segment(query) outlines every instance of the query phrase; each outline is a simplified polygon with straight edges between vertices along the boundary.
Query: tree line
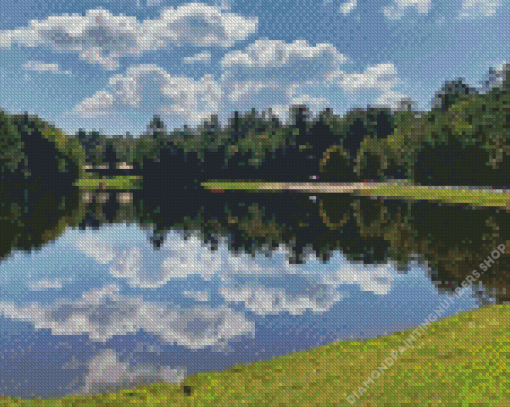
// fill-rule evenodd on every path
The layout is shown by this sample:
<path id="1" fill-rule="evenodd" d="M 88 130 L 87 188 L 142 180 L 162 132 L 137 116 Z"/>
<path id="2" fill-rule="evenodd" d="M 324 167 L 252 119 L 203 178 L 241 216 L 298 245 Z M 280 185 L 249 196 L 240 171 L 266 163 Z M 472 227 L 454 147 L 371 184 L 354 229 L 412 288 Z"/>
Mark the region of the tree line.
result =
<path id="1" fill-rule="evenodd" d="M 446 82 L 435 96 L 430 111 L 415 111 L 411 99 L 402 100 L 398 109 L 372 107 L 351 109 L 342 117 L 334 114 L 331 108 L 324 109 L 313 120 L 306 105 L 290 106 L 289 122 L 284 124 L 270 110 L 260 113 L 254 109 L 241 115 L 237 110 L 222 128 L 217 115 L 212 115 L 195 129 L 185 126 L 170 133 L 158 114 L 152 118 L 145 133 L 137 137 L 130 135 L 105 136 L 96 131 L 79 130 L 75 135 L 65 135 L 61 130 L 38 118 L 25 115 L 9 115 L 0 109 L 0 168 L 3 182 L 50 179 L 60 185 L 83 176 L 83 166 L 127 162 L 144 176 L 144 188 L 160 188 L 162 182 L 178 187 L 195 188 L 201 182 L 214 179 L 235 180 L 306 181 L 315 175 L 322 181 L 348 182 L 366 180 L 410 179 L 419 184 L 446 185 L 510 186 L 510 138 L 508 106 L 508 63 L 501 73 L 503 83 L 484 92 L 468 86 L 460 79 Z M 495 71 L 491 70 L 485 85 L 493 84 Z"/>

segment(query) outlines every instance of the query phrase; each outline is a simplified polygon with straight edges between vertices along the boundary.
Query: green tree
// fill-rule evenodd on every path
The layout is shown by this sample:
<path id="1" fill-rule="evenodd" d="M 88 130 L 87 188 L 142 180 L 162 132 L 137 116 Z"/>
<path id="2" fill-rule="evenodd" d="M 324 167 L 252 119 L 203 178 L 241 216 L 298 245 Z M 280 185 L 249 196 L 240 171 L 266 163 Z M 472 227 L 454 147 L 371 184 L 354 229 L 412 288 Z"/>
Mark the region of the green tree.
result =
<path id="1" fill-rule="evenodd" d="M 439 92 L 437 92 L 432 102 L 433 109 L 437 109 L 444 112 L 448 110 L 454 103 L 460 99 L 470 98 L 478 94 L 477 90 L 464 83 L 462 79 L 459 79 L 455 81 L 446 81 Z"/>
<path id="2" fill-rule="evenodd" d="M 328 148 L 320 161 L 320 166 L 321 180 L 333 182 L 354 182 L 359 179 L 354 171 L 354 166 L 349 154 L 341 145 L 335 145 Z"/>
<path id="3" fill-rule="evenodd" d="M 31 184 L 39 183 L 55 186 L 60 184 L 62 186 L 69 184 L 76 180 L 81 175 L 81 169 L 84 157 L 82 153 L 81 147 L 75 139 L 64 135 L 61 130 L 36 117 L 30 116 L 26 112 L 22 115 L 15 115 L 11 116 L 11 121 L 15 125 L 23 143 L 23 151 L 27 158 L 27 165 L 30 175 Z"/>
<path id="4" fill-rule="evenodd" d="M 417 152 L 414 167 L 414 181 L 421 184 L 428 185 L 450 185 L 465 186 L 469 185 L 484 186 L 490 186 L 492 181 L 490 176 L 489 159 L 489 151 L 483 146 L 479 144 L 467 144 L 462 141 L 456 136 L 451 136 L 447 142 L 438 142 L 424 143 Z"/>
<path id="5" fill-rule="evenodd" d="M 331 146 L 338 143 L 340 139 L 339 135 L 334 133 L 333 128 L 328 124 L 331 120 L 332 110 L 326 110 L 316 119 L 309 132 L 309 142 L 311 145 L 311 152 L 314 158 L 318 161 L 322 158 L 323 153 Z"/>
<path id="6" fill-rule="evenodd" d="M 382 181 L 384 178 L 384 159 L 380 151 L 366 151 L 360 150 L 357 160 L 356 171 L 360 179 L 365 180 L 378 181 Z"/>
<path id="7" fill-rule="evenodd" d="M 352 160 L 357 156 L 360 147 L 367 134 L 366 119 L 366 115 L 363 109 L 356 108 L 347 112 L 344 118 L 343 122 L 342 143 L 343 147 L 350 153 Z"/>
<path id="8" fill-rule="evenodd" d="M 160 117 L 159 115 L 154 115 L 153 118 L 147 127 L 147 131 L 146 136 L 151 137 L 155 140 L 158 140 L 163 139 L 167 137 L 167 131 L 166 126 L 163 121 Z"/>
<path id="9" fill-rule="evenodd" d="M 211 115 L 209 120 L 204 120 L 202 124 L 199 131 L 203 139 L 205 148 L 212 146 L 218 138 L 221 131 L 221 126 L 219 122 L 218 115 L 214 114 L 215 115 Z"/>
<path id="10" fill-rule="evenodd" d="M 17 129 L 11 120 L 10 116 L 0 109 L 0 175 L 2 180 L 9 178 L 9 179 L 13 179 L 15 171 L 17 171 L 19 175 L 24 169 L 24 161 L 26 157 L 23 152 L 23 143 Z"/>
<path id="11" fill-rule="evenodd" d="M 289 127 L 294 130 L 290 135 L 293 135 L 291 141 L 297 145 L 307 146 L 312 147 L 313 145 L 308 132 L 308 121 L 310 116 L 310 112 L 306 105 L 302 104 L 300 105 L 292 105 L 289 109 Z"/>

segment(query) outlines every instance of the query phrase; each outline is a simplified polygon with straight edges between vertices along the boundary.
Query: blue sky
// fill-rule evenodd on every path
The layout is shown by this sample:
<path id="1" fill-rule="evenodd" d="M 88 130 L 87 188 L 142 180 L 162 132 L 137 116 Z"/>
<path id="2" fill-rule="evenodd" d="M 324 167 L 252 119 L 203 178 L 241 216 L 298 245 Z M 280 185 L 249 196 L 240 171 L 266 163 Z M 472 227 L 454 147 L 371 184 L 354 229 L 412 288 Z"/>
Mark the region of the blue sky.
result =
<path id="1" fill-rule="evenodd" d="M 431 100 L 446 80 L 464 79 L 470 86 L 480 87 L 491 66 L 499 70 L 510 56 L 510 0 L 373 0 L 308 0 L 296 1 L 238 0 L 197 3 L 165 0 L 111 0 L 83 1 L 3 0 L 0 15 L 0 107 L 10 113 L 29 112 L 49 121 L 69 134 L 75 134 L 79 128 L 98 130 L 107 135 L 131 133 L 142 135 L 154 114 L 159 114 L 170 130 L 187 125 L 195 127 L 212 114 L 218 114 L 223 127 L 236 109 L 243 113 L 255 107 L 259 112 L 269 108 L 286 123 L 289 105 L 306 103 L 314 116 L 328 106 L 341 115 L 353 108 L 379 105 L 393 107 L 402 98 L 411 98 L 419 110 L 429 110 Z"/>

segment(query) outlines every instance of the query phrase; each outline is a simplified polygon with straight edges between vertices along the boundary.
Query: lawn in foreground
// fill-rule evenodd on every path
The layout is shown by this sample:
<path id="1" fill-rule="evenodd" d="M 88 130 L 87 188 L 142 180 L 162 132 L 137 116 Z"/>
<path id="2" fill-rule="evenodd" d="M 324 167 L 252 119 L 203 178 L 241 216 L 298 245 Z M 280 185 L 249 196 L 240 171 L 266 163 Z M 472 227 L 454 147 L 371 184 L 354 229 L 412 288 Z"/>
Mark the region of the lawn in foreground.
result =
<path id="1" fill-rule="evenodd" d="M 425 331 L 410 347 L 397 357 L 394 365 L 384 372 L 372 384 L 364 385 L 374 370 L 409 338 L 414 329 L 360 342 L 336 342 L 304 352 L 298 352 L 268 360 L 230 368 L 225 371 L 202 373 L 186 378 L 182 384 L 155 384 L 108 393 L 75 397 L 65 397 L 59 400 L 28 401 L 0 398 L 0 406 L 123 406 L 127 405 L 150 406 L 308 406 L 351 406 L 345 399 L 361 386 L 367 388 L 356 405 L 371 406 L 475 406 L 510 406 L 510 391 L 508 381 L 508 356 L 510 341 L 510 305 L 492 305 L 485 308 L 465 312 L 431 323 Z M 189 395 L 184 393 L 185 385 Z"/>

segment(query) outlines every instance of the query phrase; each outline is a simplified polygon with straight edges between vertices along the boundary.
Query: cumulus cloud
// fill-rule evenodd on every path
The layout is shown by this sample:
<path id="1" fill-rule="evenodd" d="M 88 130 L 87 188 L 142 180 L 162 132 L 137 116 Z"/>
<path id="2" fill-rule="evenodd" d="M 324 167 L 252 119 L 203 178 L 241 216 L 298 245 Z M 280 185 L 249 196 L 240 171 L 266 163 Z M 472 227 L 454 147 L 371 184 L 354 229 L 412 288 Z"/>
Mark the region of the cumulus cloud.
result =
<path id="1" fill-rule="evenodd" d="M 339 301 L 345 297 L 342 294 L 336 291 L 335 287 L 324 285 L 307 286 L 313 289 L 316 295 L 309 293 L 298 295 L 291 295 L 288 291 L 262 287 L 241 287 L 237 288 L 227 287 L 221 287 L 219 291 L 222 296 L 226 301 L 233 302 L 243 302 L 246 308 L 258 315 L 276 315 L 286 311 L 293 315 L 300 315 L 311 309 L 315 313 L 326 312 L 334 303 Z"/>
<path id="2" fill-rule="evenodd" d="M 179 115 L 195 122 L 212 112 L 217 111 L 222 97 L 222 91 L 220 86 L 210 75 L 206 75 L 196 82 L 193 78 L 171 76 L 162 68 L 152 64 L 144 64 L 131 67 L 124 73 L 111 77 L 107 89 L 99 91 L 90 98 L 84 100 L 74 108 L 73 112 L 85 117 L 94 117 L 98 115 L 108 115 L 117 113 L 123 108 L 145 109 L 152 113 L 156 107 L 161 112 Z"/>
<path id="3" fill-rule="evenodd" d="M 329 74 L 328 79 L 329 83 L 342 87 L 345 91 L 352 92 L 357 92 L 363 89 L 374 89 L 386 92 L 390 91 L 390 89 L 401 83 L 398 77 L 398 72 L 394 65 L 390 63 L 386 63 L 367 68 L 363 74 L 346 74 L 343 72 L 338 70 Z"/>
<path id="4" fill-rule="evenodd" d="M 207 292 L 203 291 L 186 291 L 182 293 L 185 296 L 193 299 L 196 301 L 205 302 L 210 300 L 209 294 Z"/>
<path id="5" fill-rule="evenodd" d="M 493 88 L 497 87 L 501 87 L 502 84 L 504 80 L 504 74 L 505 76 L 504 69 L 505 65 L 507 66 L 507 70 L 508 70 L 508 66 L 510 66 L 510 60 L 507 60 L 493 66 L 491 66 L 494 71 L 494 73 L 490 76 L 491 82 L 489 85 L 487 90 L 493 89 Z M 488 77 L 483 79 L 485 80 L 484 81 L 490 78 Z M 486 86 L 484 83 L 484 87 Z"/>
<path id="6" fill-rule="evenodd" d="M 431 5 L 431 0 L 392 0 L 395 2 L 390 5 L 383 8 L 383 13 L 385 17 L 392 20 L 396 20 L 401 19 L 405 12 L 407 8 L 413 7 L 418 12 L 422 14 L 426 14 L 429 12 Z"/>
<path id="7" fill-rule="evenodd" d="M 310 103 L 318 108 L 325 107 L 329 104 L 327 99 L 321 98 L 312 98 L 305 93 L 300 93 L 301 89 L 307 86 L 336 86 L 347 92 L 358 92 L 364 89 L 372 89 L 384 92 L 395 92 L 391 89 L 400 84 L 397 71 L 394 65 L 390 63 L 380 64 L 369 67 L 362 74 L 348 74 L 340 69 L 341 65 L 351 60 L 337 51 L 335 47 L 330 44 L 319 44 L 313 46 L 304 41 L 298 40 L 289 44 L 282 41 L 275 41 L 263 39 L 255 42 L 242 51 L 234 51 L 226 54 L 220 62 L 224 71 L 221 78 L 222 89 L 230 101 L 237 102 L 253 98 L 255 94 L 267 90 L 274 94 L 280 92 L 287 103 L 270 106 L 281 118 L 288 110 L 288 106 L 301 103 Z"/>
<path id="8" fill-rule="evenodd" d="M 148 20 L 143 21 L 144 35 L 143 40 L 151 44 L 149 49 L 171 46 L 201 46 L 232 47 L 236 41 L 244 40 L 251 34 L 257 31 L 258 19 L 241 17 L 233 13 L 223 13 L 222 7 L 210 6 L 200 3 L 191 3 L 174 8 L 163 8 L 160 19 Z"/>
<path id="9" fill-rule="evenodd" d="M 155 368 L 153 365 L 145 363 L 135 367 L 131 366 L 128 362 L 120 362 L 115 351 L 108 348 L 96 355 L 87 365 L 88 373 L 84 379 L 84 385 L 77 391 L 73 393 L 74 395 L 104 392 L 106 391 L 111 392 L 130 387 L 142 385 L 148 385 L 152 383 L 182 383 L 186 374 L 186 368 L 179 368 L 175 369 L 167 367 L 163 367 Z"/>
<path id="10" fill-rule="evenodd" d="M 58 64 L 48 64 L 41 61 L 29 61 L 23 65 L 22 64 L 22 68 L 26 70 L 40 72 L 38 73 L 45 72 L 49 72 L 55 74 L 65 74 L 69 75 L 73 72 L 69 71 L 62 71 Z"/>
<path id="11" fill-rule="evenodd" d="M 330 44 L 318 44 L 314 46 L 309 45 L 307 41 L 299 40 L 289 43 L 282 41 L 275 41 L 265 38 L 256 41 L 243 50 L 229 52 L 222 58 L 221 65 L 224 71 L 221 77 L 221 82 L 231 101 L 237 101 L 244 96 L 259 92 L 263 89 L 279 89 L 285 92 L 298 84 L 303 85 L 318 85 L 326 79 L 327 75 L 338 69 L 341 64 L 346 63 L 349 59 L 337 51 L 335 47 Z"/>
<path id="12" fill-rule="evenodd" d="M 222 267 L 222 257 L 216 252 L 212 252 L 204 246 L 201 240 L 193 235 L 184 241 L 178 232 L 170 233 L 168 239 L 156 253 L 151 249 L 133 245 L 125 246 L 125 244 L 112 242 L 111 244 L 107 240 L 90 236 L 78 240 L 74 243 L 78 249 L 101 264 L 109 264 L 108 271 L 111 276 L 118 278 L 125 279 L 127 284 L 135 288 L 158 288 L 163 286 L 173 279 L 182 279 L 194 275 L 199 275 L 205 280 L 210 280 Z"/>
<path id="13" fill-rule="evenodd" d="M 348 14 L 355 8 L 357 4 L 357 0 L 349 0 L 348 2 L 344 3 L 339 7 L 339 11 L 343 14 Z"/>
<path id="14" fill-rule="evenodd" d="M 120 289 L 117 285 L 113 284 L 97 290 L 85 292 L 80 301 L 59 300 L 50 305 L 43 307 L 38 304 L 22 307 L 10 302 L 0 302 L 0 313 L 9 318 L 27 321 L 33 324 L 37 330 L 50 329 L 53 335 L 78 335 L 87 334 L 92 342 L 105 342 L 117 335 L 134 334 L 141 329 L 157 336 L 167 343 L 174 343 L 192 349 L 201 349 L 208 346 L 223 346 L 228 339 L 244 335 L 254 335 L 255 323 L 247 320 L 243 314 L 235 312 L 225 306 L 206 309 L 203 304 L 197 309 L 176 310 L 165 307 L 159 303 L 144 301 L 138 298 L 122 296 L 117 293 Z"/>
<path id="15" fill-rule="evenodd" d="M 204 247 L 199 239 L 194 236 L 185 241 L 181 239 L 173 239 L 162 246 L 158 255 L 163 260 L 159 262 L 154 261 L 154 254 L 150 252 L 145 256 L 140 248 L 136 247 L 122 250 L 112 264 L 109 271 L 112 276 L 119 278 L 125 278 L 128 284 L 134 287 L 149 288 L 161 287 L 171 280 L 176 279 L 186 278 L 192 275 L 200 275 L 206 280 L 210 280 L 221 268 L 223 262 L 217 254 Z"/>
<path id="16" fill-rule="evenodd" d="M 409 99 L 408 95 L 397 92 L 392 90 L 385 92 L 377 98 L 376 103 L 375 101 L 374 107 L 388 107 L 393 110 L 398 110 L 401 106 L 399 102 L 405 99 Z"/>
<path id="17" fill-rule="evenodd" d="M 347 264 L 338 268 L 335 273 L 329 275 L 324 278 L 324 283 L 337 285 L 348 284 L 355 284 L 359 285 L 362 291 L 372 292 L 377 295 L 387 295 L 392 289 L 395 276 L 390 265 L 383 265 L 379 266 L 369 265 Z"/>
<path id="18" fill-rule="evenodd" d="M 196 62 L 211 62 L 211 53 L 210 51 L 206 51 L 195 55 L 191 57 L 185 57 L 184 59 L 184 63 L 190 64 Z"/>
<path id="19" fill-rule="evenodd" d="M 323 268 L 318 273 L 317 260 L 314 255 L 308 253 L 306 265 L 290 265 L 285 250 L 281 249 L 273 253 L 271 265 L 266 259 L 251 258 L 247 256 L 229 257 L 221 272 L 223 284 L 219 291 L 225 300 L 231 302 L 243 302 L 246 308 L 259 315 L 276 314 L 286 311 L 294 315 L 300 315 L 311 309 L 314 313 L 326 312 L 333 304 L 346 298 L 345 294 L 338 291 L 343 284 L 354 284 L 359 285 L 362 291 L 370 291 L 377 295 L 386 295 L 392 290 L 394 275 L 389 266 L 370 266 L 345 263 L 333 268 L 336 259 L 332 259 L 328 269 Z M 275 281 L 286 275 L 293 275 L 300 280 L 298 286 L 302 287 L 299 293 L 284 287 L 280 288 L 268 288 L 261 284 L 256 283 L 256 279 L 269 277 Z M 237 280 L 238 276 L 252 279 L 249 283 L 240 284 Z"/>
<path id="20" fill-rule="evenodd" d="M 231 6 L 232 0 L 219 0 L 218 2 L 217 0 L 215 5 L 221 9 L 222 10 L 227 10 L 231 8 Z"/>
<path id="21" fill-rule="evenodd" d="M 206 75 L 197 81 L 191 78 L 171 76 L 163 68 L 150 64 L 132 66 L 122 75 L 116 75 L 111 78 L 108 87 L 97 92 L 77 105 L 71 113 L 76 113 L 84 117 L 94 117 L 121 113 L 127 114 L 124 109 L 134 109 L 152 114 L 157 113 L 165 120 L 171 120 L 178 116 L 192 126 L 199 124 L 203 118 L 220 112 L 220 108 L 229 103 L 235 104 L 241 111 L 243 102 L 253 108 L 252 101 L 257 97 L 267 98 L 264 107 L 271 107 L 282 119 L 290 106 L 302 102 L 324 107 L 331 105 L 326 98 L 313 98 L 301 91 L 304 87 L 331 86 L 339 87 L 348 92 L 355 92 L 366 88 L 370 88 L 386 92 L 399 83 L 396 70 L 393 64 L 380 64 L 367 68 L 363 74 L 347 74 L 340 69 L 341 65 L 351 61 L 330 44 L 320 43 L 314 46 L 303 40 L 297 40 L 291 43 L 269 40 L 265 38 L 256 41 L 244 49 L 226 53 L 221 61 L 222 74 L 219 80 L 215 80 L 212 75 Z M 197 61 L 208 61 L 211 53 L 205 52 L 185 59 L 186 63 Z"/>
<path id="22" fill-rule="evenodd" d="M 461 11 L 458 16 L 459 19 L 473 19 L 479 17 L 484 17 L 493 16 L 496 12 L 497 9 L 501 4 L 500 0 L 463 0 Z"/>
<path id="23" fill-rule="evenodd" d="M 107 264 L 112 261 L 115 257 L 115 253 L 112 249 L 110 245 L 102 240 L 97 238 L 93 236 L 88 235 L 81 238 L 76 241 L 76 247 L 82 251 L 86 256 L 94 259 L 98 262 L 102 264 Z"/>
<path id="24" fill-rule="evenodd" d="M 32 291 L 43 291 L 49 289 L 63 288 L 62 287 L 62 280 L 60 279 L 50 280 L 45 279 L 34 282 L 33 282 L 29 284 L 29 289 Z"/>
<path id="25" fill-rule="evenodd" d="M 188 46 L 232 47 L 236 41 L 243 40 L 249 35 L 257 31 L 258 18 L 244 18 L 234 14 L 223 12 L 223 8 L 210 6 L 200 3 L 190 3 L 174 8 L 163 8 L 159 19 L 147 20 L 139 23 L 136 18 L 122 15 L 116 16 L 101 8 L 87 11 L 85 17 L 78 14 L 55 16 L 49 16 L 45 21 L 31 20 L 28 27 L 15 30 L 0 31 L 0 48 L 10 48 L 13 43 L 31 47 L 48 47 L 55 51 L 78 52 L 79 58 L 93 64 L 97 64 L 108 70 L 115 70 L 119 68 L 118 58 L 126 56 L 139 56 L 144 52 L 173 47 Z"/>

